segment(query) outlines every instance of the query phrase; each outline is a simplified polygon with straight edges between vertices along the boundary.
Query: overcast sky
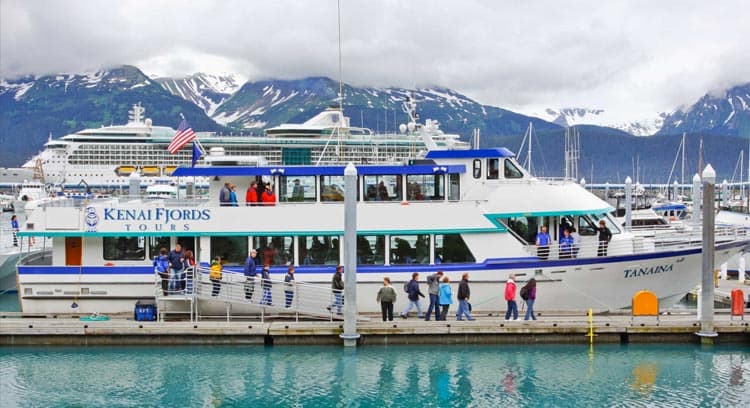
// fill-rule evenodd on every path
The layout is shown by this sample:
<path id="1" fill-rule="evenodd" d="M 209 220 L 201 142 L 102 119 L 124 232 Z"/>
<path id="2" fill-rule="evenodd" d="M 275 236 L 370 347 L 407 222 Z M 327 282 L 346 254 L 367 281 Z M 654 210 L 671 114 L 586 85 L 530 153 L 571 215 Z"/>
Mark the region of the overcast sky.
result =
<path id="1" fill-rule="evenodd" d="M 341 0 L 343 79 L 355 86 L 446 86 L 480 102 L 522 112 L 533 112 L 549 107 L 582 107 L 606 109 L 612 116 L 622 120 L 643 119 L 694 101 L 708 91 L 719 92 L 728 87 L 750 81 L 750 2 L 744 0 L 728 1 L 539 1 Z M 0 77 L 7 78 L 28 74 L 92 71 L 114 65 L 134 64 L 148 74 L 180 76 L 199 71 L 215 73 L 233 72 L 245 79 L 291 79 L 320 75 L 338 79 L 337 1 L 333 0 L 299 1 L 166 1 L 0 0 Z"/>

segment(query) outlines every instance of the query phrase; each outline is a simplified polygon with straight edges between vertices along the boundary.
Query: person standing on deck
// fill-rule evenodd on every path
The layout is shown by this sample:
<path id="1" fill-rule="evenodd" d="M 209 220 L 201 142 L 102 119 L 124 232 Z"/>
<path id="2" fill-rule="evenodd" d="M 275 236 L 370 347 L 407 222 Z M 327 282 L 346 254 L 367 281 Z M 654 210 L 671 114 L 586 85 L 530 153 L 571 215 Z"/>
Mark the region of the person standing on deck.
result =
<path id="1" fill-rule="evenodd" d="M 515 300 L 516 292 L 516 285 L 514 281 L 515 277 L 514 273 L 510 275 L 506 283 L 504 296 L 507 303 L 507 309 L 505 317 L 505 320 L 509 320 L 512 314 L 514 320 L 518 320 L 518 311 L 517 304 Z"/>
<path id="2" fill-rule="evenodd" d="M 434 307 L 435 315 L 435 320 L 440 320 L 439 295 L 439 290 L 440 282 L 443 276 L 443 272 L 438 270 L 435 274 L 429 275 L 427 279 L 429 300 L 430 302 L 427 311 L 425 315 L 425 320 L 428 321 L 430 320 L 430 316 Z"/>
<path id="3" fill-rule="evenodd" d="M 612 232 L 608 229 L 604 220 L 599 220 L 598 237 L 598 256 L 607 256 L 608 245 L 612 237 Z"/>
<path id="4" fill-rule="evenodd" d="M 387 321 L 393 321 L 393 306 L 397 298 L 397 294 L 394 288 L 390 284 L 390 277 L 384 277 L 384 286 L 380 288 L 376 297 L 376 301 L 380 303 L 381 307 L 382 319 L 383 322 Z"/>
<path id="5" fill-rule="evenodd" d="M 469 308 L 470 292 L 470 288 L 468 282 L 468 273 L 464 273 L 458 287 L 458 292 L 457 296 L 458 302 L 457 321 L 462 321 L 462 316 L 466 316 L 466 320 L 472 321 L 475 320 L 471 315 Z"/>
<path id="6" fill-rule="evenodd" d="M 263 305 L 273 306 L 272 301 L 272 293 L 271 291 L 272 283 L 270 279 L 270 267 L 267 263 L 263 268 L 262 271 L 261 283 L 263 291 L 262 298 L 260 304 Z"/>
<path id="7" fill-rule="evenodd" d="M 232 184 L 230 186 L 230 206 L 238 206 L 238 200 L 236 192 L 236 185 Z"/>
<path id="8" fill-rule="evenodd" d="M 443 283 L 440 284 L 439 295 L 439 302 L 442 308 L 439 320 L 446 320 L 449 308 L 452 303 L 452 291 L 450 285 L 450 280 L 448 276 L 443 277 Z"/>
<path id="9" fill-rule="evenodd" d="M 537 253 L 540 258 L 545 260 L 548 259 L 549 253 L 550 237 L 547 231 L 547 226 L 542 226 L 540 231 L 537 235 L 536 240 Z"/>
<path id="10" fill-rule="evenodd" d="M 293 265 L 289 265 L 287 274 L 284 279 L 285 285 L 285 307 L 290 308 L 292 304 L 294 293 L 294 280 L 295 282 L 294 274 L 295 270 Z"/>
<path id="11" fill-rule="evenodd" d="M 221 288 L 222 270 L 222 265 L 221 258 L 217 256 L 213 261 L 210 267 L 209 279 L 212 283 L 212 296 L 216 298 L 219 294 Z"/>
<path id="12" fill-rule="evenodd" d="M 258 199 L 257 182 L 253 181 L 246 191 L 246 206 L 257 206 L 259 201 Z"/>
<path id="13" fill-rule="evenodd" d="M 227 180 L 224 184 L 224 187 L 220 190 L 219 197 L 220 206 L 231 206 L 231 182 Z"/>
<path id="14" fill-rule="evenodd" d="M 255 280 L 257 275 L 256 268 L 257 251 L 252 248 L 246 260 L 244 266 L 245 283 L 244 288 L 245 295 L 245 299 L 252 302 L 252 297 L 254 292 L 255 284 Z"/>
<path id="15" fill-rule="evenodd" d="M 192 250 L 189 249 L 184 251 L 184 269 L 183 278 L 180 282 L 179 290 L 184 290 L 189 287 L 189 293 L 192 293 L 192 284 L 195 274 L 195 269 L 196 261 Z M 187 275 L 188 271 L 190 271 L 190 279 Z M 190 285 L 188 286 L 188 281 L 190 281 Z"/>
<path id="16" fill-rule="evenodd" d="M 18 217 L 14 214 L 11 218 L 11 225 L 13 241 L 13 246 L 17 247 L 18 245 L 18 240 L 19 224 L 17 218 Z"/>
<path id="17" fill-rule="evenodd" d="M 161 248 L 158 256 L 154 259 L 153 263 L 155 270 L 159 277 L 161 284 L 162 291 L 164 296 L 168 296 L 168 289 L 170 273 L 170 266 L 168 256 L 168 250 L 165 248 Z"/>
<path id="18" fill-rule="evenodd" d="M 183 279 L 182 275 L 184 270 L 184 255 L 181 244 L 177 243 L 172 251 L 168 255 L 168 259 L 170 266 L 169 289 L 169 294 L 176 294 L 179 290 L 179 282 Z"/>
<path id="19" fill-rule="evenodd" d="M 262 204 L 266 206 L 273 206 L 275 205 L 276 197 L 271 184 L 269 183 L 270 184 L 266 184 L 265 189 L 261 197 Z"/>
<path id="20" fill-rule="evenodd" d="M 422 313 L 421 306 L 419 300 L 419 296 L 424 297 L 424 296 L 419 287 L 418 278 L 419 273 L 414 272 L 410 281 L 406 283 L 404 288 L 408 296 L 408 302 L 407 306 L 401 314 L 402 318 L 406 319 L 410 310 L 411 310 L 414 305 L 417 309 L 417 317 L 422 318 L 424 317 Z"/>
<path id="21" fill-rule="evenodd" d="M 332 292 L 334 299 L 333 303 L 326 308 L 330 311 L 335 307 L 337 308 L 337 314 L 342 314 L 343 300 L 344 302 L 343 295 L 344 285 L 342 271 L 343 273 L 343 266 L 338 265 L 332 279 Z"/>
<path id="22" fill-rule="evenodd" d="M 571 227 L 570 230 L 570 236 L 572 237 L 573 241 L 573 247 L 572 254 L 574 258 L 577 258 L 581 245 L 581 237 L 580 235 L 575 228 L 576 227 Z"/>
<path id="23" fill-rule="evenodd" d="M 563 235 L 560 239 L 559 244 L 559 259 L 567 259 L 572 257 L 574 241 L 568 228 L 563 231 Z"/>

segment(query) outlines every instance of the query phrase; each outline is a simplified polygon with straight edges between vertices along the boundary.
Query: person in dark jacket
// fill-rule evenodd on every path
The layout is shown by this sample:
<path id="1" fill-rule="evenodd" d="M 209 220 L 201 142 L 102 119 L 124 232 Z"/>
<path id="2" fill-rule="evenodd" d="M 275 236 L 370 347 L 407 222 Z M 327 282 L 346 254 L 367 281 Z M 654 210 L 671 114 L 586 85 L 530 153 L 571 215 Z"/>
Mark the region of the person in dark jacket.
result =
<path id="1" fill-rule="evenodd" d="M 598 237 L 598 256 L 607 256 L 608 245 L 612 237 L 612 232 L 608 229 L 604 220 L 599 220 Z"/>
<path id="2" fill-rule="evenodd" d="M 459 321 L 463 320 L 461 316 L 466 316 L 466 320 L 470 321 L 475 320 L 471 315 L 469 308 L 470 288 L 468 282 L 468 273 L 464 273 L 458 287 L 458 293 L 457 295 L 458 303 L 457 320 Z"/>
<path id="3" fill-rule="evenodd" d="M 429 299 L 430 301 L 427 311 L 425 315 L 425 320 L 429 322 L 433 307 L 435 312 L 435 320 L 440 320 L 439 301 L 438 303 L 439 295 L 439 286 L 443 276 L 443 272 L 438 270 L 435 274 L 429 275 L 427 279 Z"/>
<path id="4" fill-rule="evenodd" d="M 181 244 L 177 243 L 172 251 L 168 255 L 168 259 L 170 267 L 170 276 L 168 290 L 170 294 L 174 294 L 178 293 L 180 285 L 180 281 L 184 279 L 183 275 L 184 265 L 184 255 Z"/>
<path id="5" fill-rule="evenodd" d="M 411 310 L 414 305 L 417 309 L 417 318 L 423 318 L 424 316 L 422 312 L 419 297 L 424 297 L 424 294 L 420 291 L 419 287 L 418 278 L 419 274 L 415 271 L 412 275 L 412 279 L 405 285 L 405 290 L 408 294 L 408 302 L 407 306 L 401 314 L 402 318 L 406 319 L 410 310 Z"/>
<path id="6" fill-rule="evenodd" d="M 393 319 L 393 306 L 396 300 L 397 296 L 395 289 L 390 285 L 390 278 L 386 277 L 384 279 L 384 286 L 380 288 L 380 289 L 375 300 L 381 304 L 382 322 L 387 320 L 392 321 Z"/>
<path id="7" fill-rule="evenodd" d="M 531 278 L 522 289 L 522 292 L 525 288 L 525 292 L 527 297 L 526 302 L 527 308 L 524 320 L 529 320 L 530 316 L 533 320 L 537 320 L 534 314 L 533 306 L 536 298 L 536 282 L 535 278 Z"/>
<path id="8" fill-rule="evenodd" d="M 287 274 L 284 279 L 285 285 L 285 290 L 284 288 L 285 296 L 285 307 L 290 308 L 292 304 L 294 293 L 294 265 L 289 265 Z"/>
<path id="9" fill-rule="evenodd" d="M 332 279 L 332 292 L 334 300 L 332 304 L 327 307 L 327 310 L 331 311 L 334 306 L 337 310 L 337 314 L 342 314 L 342 309 L 344 300 L 343 293 L 344 288 L 343 275 L 343 266 L 338 265 Z"/>
<path id="10" fill-rule="evenodd" d="M 160 280 L 163 293 L 164 297 L 168 295 L 168 287 L 170 279 L 169 278 L 170 274 L 169 269 L 168 250 L 165 248 L 161 248 L 158 256 L 154 258 L 153 264 L 155 271 L 158 275 Z"/>
<path id="11" fill-rule="evenodd" d="M 256 267 L 257 253 L 256 249 L 252 249 L 246 260 L 244 265 L 245 285 L 244 284 L 245 299 L 252 302 L 252 297 L 254 293 L 255 283 L 255 279 L 257 275 Z"/>
<path id="12" fill-rule="evenodd" d="M 261 284 L 263 291 L 262 298 L 260 304 L 265 305 L 272 306 L 272 293 L 271 291 L 272 283 L 270 279 L 270 266 L 265 264 L 262 270 Z"/>

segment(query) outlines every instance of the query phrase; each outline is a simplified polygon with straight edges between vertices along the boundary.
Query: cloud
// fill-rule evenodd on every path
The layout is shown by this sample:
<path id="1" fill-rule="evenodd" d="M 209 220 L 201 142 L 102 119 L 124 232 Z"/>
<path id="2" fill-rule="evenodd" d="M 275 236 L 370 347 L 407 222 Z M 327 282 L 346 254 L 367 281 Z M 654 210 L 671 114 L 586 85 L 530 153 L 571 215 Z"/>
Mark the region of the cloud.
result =
<path id="1" fill-rule="evenodd" d="M 447 86 L 485 103 L 527 112 L 549 107 L 580 107 L 603 108 L 625 119 L 639 119 L 695 100 L 706 92 L 748 82 L 750 18 L 746 2 L 738 0 L 715 3 L 700 1 L 551 1 L 520 2 L 424 0 L 410 1 L 387 0 L 383 1 L 349 0 L 341 2 L 343 77 L 346 83 L 362 86 Z M 210 1 L 126 0 L 114 2 L 79 0 L 43 1 L 1 0 L 0 5 L 0 77 L 67 72 L 90 71 L 113 65 L 133 64 L 154 75 L 183 76 L 197 71 L 234 72 L 249 80 L 275 78 L 290 79 L 316 75 L 339 77 L 337 1 Z"/>

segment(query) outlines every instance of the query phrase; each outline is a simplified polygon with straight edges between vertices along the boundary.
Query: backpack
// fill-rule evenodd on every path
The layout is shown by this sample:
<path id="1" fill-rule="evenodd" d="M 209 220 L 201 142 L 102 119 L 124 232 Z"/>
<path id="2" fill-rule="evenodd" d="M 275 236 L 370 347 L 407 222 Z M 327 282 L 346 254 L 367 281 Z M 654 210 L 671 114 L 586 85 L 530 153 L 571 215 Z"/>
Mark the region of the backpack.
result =
<path id="1" fill-rule="evenodd" d="M 164 258 L 160 256 L 155 259 L 155 267 L 156 271 L 161 273 L 165 273 L 167 272 L 169 268 L 169 263 L 165 256 Z"/>
<path id="2" fill-rule="evenodd" d="M 520 297 L 524 300 L 528 300 L 529 296 L 529 291 L 527 286 L 525 286 L 521 288 L 520 293 Z"/>
<path id="3" fill-rule="evenodd" d="M 409 285 L 410 281 L 406 281 L 408 282 L 405 282 L 403 286 L 404 292 L 409 293 Z"/>

